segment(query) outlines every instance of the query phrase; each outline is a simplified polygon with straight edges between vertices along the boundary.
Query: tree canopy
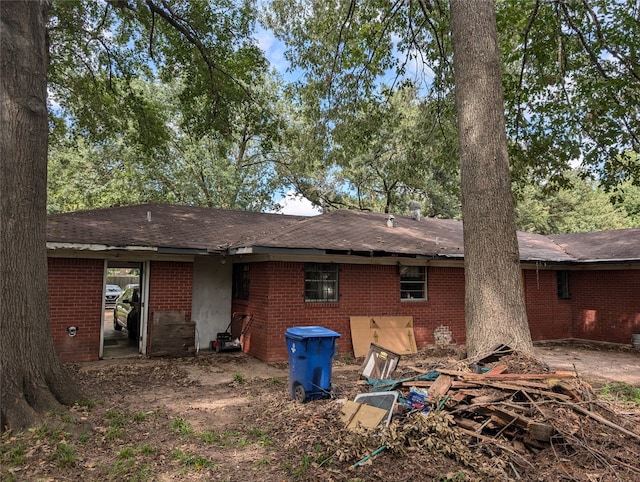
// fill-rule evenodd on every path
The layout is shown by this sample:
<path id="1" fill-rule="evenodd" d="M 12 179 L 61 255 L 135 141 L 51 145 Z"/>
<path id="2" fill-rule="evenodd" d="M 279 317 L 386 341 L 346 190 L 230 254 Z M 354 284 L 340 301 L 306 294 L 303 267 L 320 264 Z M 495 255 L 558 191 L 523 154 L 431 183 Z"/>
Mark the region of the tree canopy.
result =
<path id="1" fill-rule="evenodd" d="M 557 189 L 546 189 L 546 186 L 534 183 L 526 185 L 516 193 L 519 200 L 516 206 L 516 214 L 519 229 L 540 234 L 552 234 L 608 230 L 639 226 L 632 216 L 635 208 L 632 202 L 634 191 L 637 199 L 638 190 L 627 181 L 628 190 L 625 202 L 614 204 L 610 202 L 610 196 L 592 180 L 582 178 L 578 170 L 563 174 L 571 182 L 570 186 Z"/>
<path id="2" fill-rule="evenodd" d="M 576 162 L 604 188 L 611 189 L 622 181 L 640 182 L 639 142 L 640 114 L 637 108 L 640 91 L 640 68 L 638 52 L 640 25 L 637 2 L 604 0 L 573 2 L 514 1 L 496 2 L 511 172 L 517 187 L 536 182 L 561 187 L 570 181 L 565 175 Z M 380 104 L 390 103 L 397 90 L 408 82 L 413 85 L 420 101 L 432 105 L 431 120 L 449 140 L 454 134 L 445 126 L 452 125 L 454 113 L 451 94 L 453 90 L 452 57 L 448 2 L 432 1 L 390 3 L 386 2 L 314 2 L 302 0 L 274 0 L 268 3 L 267 24 L 288 47 L 287 56 L 293 68 L 304 73 L 304 78 L 293 86 L 302 104 L 309 106 L 304 112 L 316 128 L 326 130 L 327 149 L 333 149 L 341 126 L 352 125 L 359 113 L 366 112 L 371 99 L 381 98 Z M 436 145 L 442 165 L 457 163 L 457 153 L 446 144 Z"/>
<path id="3" fill-rule="evenodd" d="M 162 116 L 166 117 L 171 128 L 167 130 L 167 138 L 148 149 L 135 142 L 129 143 L 128 139 L 136 134 L 125 132 L 97 142 L 80 135 L 68 136 L 51 145 L 49 160 L 49 211 L 55 212 L 157 201 L 232 209 L 261 210 L 273 206 L 273 194 L 278 185 L 273 165 L 267 158 L 266 142 L 275 135 L 274 126 L 263 123 L 250 103 L 239 106 L 235 130 L 223 134 L 213 131 L 200 135 L 195 134 L 179 122 L 182 114 L 173 94 L 178 89 L 168 85 L 158 86 L 148 82 L 144 84 L 147 96 L 158 101 Z"/>
<path id="4" fill-rule="evenodd" d="M 50 60 L 49 91 L 52 138 L 49 189 L 51 211 L 96 207 L 154 200 L 240 209 L 261 209 L 271 206 L 276 183 L 273 170 L 265 158 L 265 151 L 274 141 L 281 121 L 276 111 L 278 92 L 268 72 L 268 64 L 253 38 L 256 12 L 251 1 L 194 2 L 87 2 L 79 1 L 53 2 L 49 23 Z"/>
<path id="5" fill-rule="evenodd" d="M 273 208 L 274 193 L 291 188 L 320 206 L 407 212 L 409 202 L 420 201 L 425 216 L 460 217 L 460 203 L 453 93 L 452 54 L 448 3 L 439 1 L 389 3 L 314 2 L 302 0 L 275 0 L 264 3 L 262 12 L 251 2 L 94 2 L 54 2 L 50 23 L 50 109 L 53 128 L 49 210 L 56 211 L 155 200 L 253 210 Z M 638 8 L 633 3 L 602 0 L 559 4 L 531 0 L 523 2 L 511 0 L 496 4 L 511 171 L 515 193 L 526 193 L 526 186 L 545 185 L 544 193 L 571 185 L 570 168 L 578 162 L 600 189 L 614 190 L 624 182 L 638 183 L 638 174 Z M 285 44 L 290 65 L 301 77 L 287 84 L 273 73 L 254 39 L 258 19 Z M 77 171 L 69 159 L 93 155 L 89 169 Z M 623 201 L 629 189 L 615 191 L 614 200 Z M 88 186 L 80 195 L 72 186 Z"/>

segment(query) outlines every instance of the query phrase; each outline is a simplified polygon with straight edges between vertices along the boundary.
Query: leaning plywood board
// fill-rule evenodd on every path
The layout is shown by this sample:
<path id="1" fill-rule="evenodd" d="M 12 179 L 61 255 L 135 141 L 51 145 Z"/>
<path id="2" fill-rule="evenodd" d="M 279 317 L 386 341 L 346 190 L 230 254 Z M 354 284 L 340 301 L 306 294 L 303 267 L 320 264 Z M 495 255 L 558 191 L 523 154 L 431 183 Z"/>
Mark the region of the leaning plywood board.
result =
<path id="1" fill-rule="evenodd" d="M 410 316 L 351 316 L 350 319 L 352 343 L 355 357 L 365 357 L 369 352 L 371 343 L 381 346 L 400 355 L 416 353 L 417 351 L 413 328 L 413 318 Z"/>
<path id="2" fill-rule="evenodd" d="M 347 400 L 340 413 L 340 418 L 345 425 L 345 427 L 351 430 L 360 425 L 366 428 L 372 428 L 377 427 L 380 423 L 388 414 L 388 410 L 383 409 Z"/>

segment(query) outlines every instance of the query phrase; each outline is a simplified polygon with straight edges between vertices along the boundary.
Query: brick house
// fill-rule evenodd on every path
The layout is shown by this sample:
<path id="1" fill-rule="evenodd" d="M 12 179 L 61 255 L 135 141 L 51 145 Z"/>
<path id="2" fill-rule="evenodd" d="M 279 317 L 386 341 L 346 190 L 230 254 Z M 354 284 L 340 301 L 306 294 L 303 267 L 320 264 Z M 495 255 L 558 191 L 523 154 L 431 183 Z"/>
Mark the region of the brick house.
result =
<path id="1" fill-rule="evenodd" d="M 305 217 L 157 204 L 140 205 L 52 215 L 48 219 L 49 291 L 52 335 L 59 357 L 64 361 L 96 360 L 102 356 L 102 333 L 104 310 L 104 288 L 108 268 L 138 266 L 141 270 L 142 317 L 139 344 L 140 353 L 147 353 L 154 314 L 165 311 L 180 311 L 195 322 L 196 343 L 203 349 L 228 326 L 233 312 L 250 312 L 254 319 L 244 338 L 243 350 L 264 361 L 287 360 L 284 333 L 289 326 L 320 325 L 340 333 L 339 352 L 352 352 L 350 321 L 351 316 L 411 316 L 417 347 L 434 344 L 434 330 L 441 325 L 450 330 L 454 343 L 465 343 L 463 241 L 460 221 L 413 217 L 339 210 L 313 217 Z M 632 333 L 640 333 L 640 228 L 614 231 L 547 236 L 518 232 L 528 318 L 533 340 L 578 339 L 630 344 Z M 68 326 L 78 326 L 77 336 L 69 337 Z"/>

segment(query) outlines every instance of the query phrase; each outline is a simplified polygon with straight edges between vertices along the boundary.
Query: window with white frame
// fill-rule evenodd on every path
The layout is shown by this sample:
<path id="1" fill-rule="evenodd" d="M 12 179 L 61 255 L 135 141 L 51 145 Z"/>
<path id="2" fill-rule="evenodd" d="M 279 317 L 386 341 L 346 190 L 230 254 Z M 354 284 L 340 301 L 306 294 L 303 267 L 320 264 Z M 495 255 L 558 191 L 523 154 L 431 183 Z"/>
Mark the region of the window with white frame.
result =
<path id="1" fill-rule="evenodd" d="M 404 266 L 402 265 L 399 267 L 400 271 L 400 290 L 401 300 L 427 300 L 426 279 L 426 266 Z"/>
<path id="2" fill-rule="evenodd" d="M 304 269 L 305 277 L 305 285 L 304 294 L 305 302 L 334 302 L 338 301 L 338 265 L 325 263 L 305 263 Z"/>

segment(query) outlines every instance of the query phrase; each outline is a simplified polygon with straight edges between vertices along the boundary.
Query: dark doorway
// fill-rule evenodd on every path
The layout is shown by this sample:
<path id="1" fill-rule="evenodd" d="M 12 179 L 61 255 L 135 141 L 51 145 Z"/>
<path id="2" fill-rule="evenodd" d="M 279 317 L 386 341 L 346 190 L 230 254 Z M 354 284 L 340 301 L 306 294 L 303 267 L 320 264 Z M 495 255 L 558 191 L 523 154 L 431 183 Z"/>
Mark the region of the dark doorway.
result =
<path id="1" fill-rule="evenodd" d="M 143 280 L 142 263 L 136 262 L 109 261 L 107 265 L 107 272 L 105 292 L 105 310 L 103 316 L 103 359 L 135 356 L 139 354 L 139 335 L 130 333 L 126 323 L 127 315 L 124 311 L 132 309 L 128 303 L 123 303 L 123 297 L 135 287 L 139 289 Z M 117 287 L 120 293 L 117 297 L 109 296 L 110 292 L 115 292 Z M 120 324 L 115 319 L 121 319 Z"/>

